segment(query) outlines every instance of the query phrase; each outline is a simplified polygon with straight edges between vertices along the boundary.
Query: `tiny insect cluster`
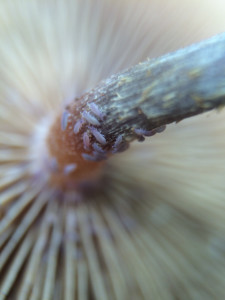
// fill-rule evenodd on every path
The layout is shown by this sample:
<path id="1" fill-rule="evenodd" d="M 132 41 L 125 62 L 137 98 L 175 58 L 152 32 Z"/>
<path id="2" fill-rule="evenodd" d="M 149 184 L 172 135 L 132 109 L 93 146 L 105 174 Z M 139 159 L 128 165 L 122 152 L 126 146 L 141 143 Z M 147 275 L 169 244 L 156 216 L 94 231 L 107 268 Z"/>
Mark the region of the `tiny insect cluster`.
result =
<path id="1" fill-rule="evenodd" d="M 79 112 L 80 118 L 76 119 L 75 123 L 72 128 L 73 128 L 73 134 L 81 137 L 83 148 L 81 155 L 84 160 L 88 161 L 97 162 L 101 161 L 106 160 L 109 155 L 125 151 L 129 146 L 129 142 L 125 138 L 124 134 L 119 134 L 112 142 L 112 138 L 107 140 L 106 136 L 102 132 L 103 125 L 106 115 L 102 111 L 97 104 L 92 102 L 87 105 L 88 109 Z M 144 141 L 146 137 L 152 136 L 165 130 L 166 126 L 161 126 L 152 130 L 147 130 L 139 128 L 133 129 L 131 135 L 140 142 Z M 71 115 L 68 111 L 64 111 L 62 115 L 61 122 L 61 128 L 64 132 L 71 120 Z M 66 174 L 76 169 L 75 165 L 68 165 L 64 171 L 65 175 Z"/>
<path id="2" fill-rule="evenodd" d="M 73 133 L 78 136 L 79 134 L 81 137 L 83 148 L 82 156 L 84 160 L 95 162 L 106 160 L 109 155 L 112 154 L 124 151 L 129 147 L 129 143 L 124 139 L 123 135 L 118 135 L 114 141 L 114 142 L 107 140 L 103 133 L 101 132 L 101 128 L 103 128 L 103 123 L 106 117 L 106 116 L 101 110 L 98 105 L 92 102 L 88 104 L 88 110 L 84 110 L 80 112 L 80 118 L 78 118 L 73 126 Z M 68 111 L 64 111 L 62 115 L 61 122 L 61 130 L 64 131 L 66 130 L 71 120 L 71 115 Z M 75 168 L 69 166 L 65 171 L 66 175 L 70 170 L 75 170 Z"/>
<path id="3" fill-rule="evenodd" d="M 100 127 L 101 128 L 106 117 L 106 116 L 96 104 L 92 102 L 88 104 L 90 112 L 85 110 L 81 112 L 82 119 L 77 120 L 74 126 L 74 133 L 78 133 L 81 129 L 84 124 L 85 126 L 85 130 L 83 133 L 83 146 L 84 150 L 88 150 L 90 153 L 83 152 L 82 156 L 85 160 L 92 161 L 101 161 L 107 159 L 108 155 L 123 151 L 127 149 L 130 144 L 124 140 L 123 135 L 118 135 L 116 139 L 112 145 L 111 141 L 109 142 L 101 131 Z"/>

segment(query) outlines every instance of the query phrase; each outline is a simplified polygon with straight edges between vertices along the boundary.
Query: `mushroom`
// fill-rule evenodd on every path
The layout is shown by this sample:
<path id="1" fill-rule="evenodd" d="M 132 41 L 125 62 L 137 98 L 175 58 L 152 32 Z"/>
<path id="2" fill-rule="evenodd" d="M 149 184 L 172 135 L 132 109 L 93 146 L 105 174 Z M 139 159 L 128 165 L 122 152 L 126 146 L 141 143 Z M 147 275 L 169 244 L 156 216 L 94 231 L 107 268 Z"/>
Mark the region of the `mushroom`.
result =
<path id="1" fill-rule="evenodd" d="M 0 3 L 0 226 L 0 299 L 41 300 L 113 300 L 224 299 L 225 269 L 224 259 L 225 247 L 224 212 L 225 133 L 224 112 L 215 111 L 187 119 L 177 124 L 151 129 L 138 127 L 129 129 L 134 143 L 127 139 L 126 130 L 119 131 L 122 119 L 118 119 L 118 132 L 113 134 L 111 128 L 103 125 L 109 116 L 107 108 L 87 99 L 87 106 L 83 105 L 87 92 L 111 76 L 146 59 L 155 57 L 218 33 L 225 28 L 224 7 L 219 1 L 197 1 L 114 0 L 16 1 L 8 0 Z M 138 110 L 141 119 L 144 111 Z M 120 98 L 119 93 L 114 96 Z"/>

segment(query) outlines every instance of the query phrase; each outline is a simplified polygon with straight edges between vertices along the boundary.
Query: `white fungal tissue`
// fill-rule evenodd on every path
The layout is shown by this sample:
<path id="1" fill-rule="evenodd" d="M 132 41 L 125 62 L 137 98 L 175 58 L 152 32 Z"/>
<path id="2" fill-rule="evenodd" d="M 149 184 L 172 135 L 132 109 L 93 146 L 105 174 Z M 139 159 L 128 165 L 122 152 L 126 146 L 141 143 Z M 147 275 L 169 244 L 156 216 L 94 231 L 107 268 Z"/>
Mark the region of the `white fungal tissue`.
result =
<path id="1" fill-rule="evenodd" d="M 95 116 L 101 119 L 102 121 L 104 117 L 104 115 L 100 109 L 96 104 L 92 102 L 93 103 L 89 103 L 88 105 L 93 114 L 97 115 Z"/>
<path id="2" fill-rule="evenodd" d="M 65 175 L 67 175 L 71 173 L 76 170 L 77 166 L 75 163 L 71 163 L 73 164 L 69 164 L 64 167 L 64 171 L 63 169 Z"/>
<path id="3" fill-rule="evenodd" d="M 82 153 L 83 160 L 84 159 L 88 161 L 96 161 L 94 162 L 98 161 L 97 158 L 91 155 L 86 153 Z"/>
<path id="4" fill-rule="evenodd" d="M 88 112 L 87 111 L 83 111 L 82 113 L 82 117 L 89 123 L 92 125 L 99 126 L 100 124 L 96 117 L 95 117 Z"/>
<path id="5" fill-rule="evenodd" d="M 80 119 L 75 123 L 74 128 L 73 130 L 75 134 L 79 133 L 79 132 L 81 129 L 84 123 L 85 122 L 81 119 Z"/>
<path id="6" fill-rule="evenodd" d="M 90 127 L 91 132 L 96 139 L 100 144 L 105 145 L 107 143 L 105 138 L 104 136 L 100 131 L 93 127 Z"/>
<path id="7" fill-rule="evenodd" d="M 145 136 L 147 137 L 155 135 L 156 133 L 160 133 L 164 131 L 166 129 L 166 125 L 162 125 L 162 126 L 156 128 L 152 130 L 147 130 L 139 128 L 134 129 L 135 134 L 137 134 L 139 136 Z"/>
<path id="8" fill-rule="evenodd" d="M 100 147 L 101 146 L 96 143 L 93 143 L 92 146 L 95 151 L 99 153 L 106 153 L 106 151 Z"/>
<path id="9" fill-rule="evenodd" d="M 83 135 L 83 139 L 84 149 L 87 150 L 90 148 L 90 140 L 89 136 L 87 132 L 84 132 Z"/>
<path id="10" fill-rule="evenodd" d="M 118 148 L 118 147 L 123 141 L 123 137 L 124 136 L 120 135 L 116 138 L 115 144 L 114 142 L 113 148 Z"/>
<path id="11" fill-rule="evenodd" d="M 70 115 L 67 111 L 64 111 L 62 115 L 61 122 L 61 127 L 62 131 L 65 131 L 67 127 L 68 123 L 68 119 Z"/>
<path id="12" fill-rule="evenodd" d="M 142 136 L 153 136 L 156 132 L 153 130 L 138 129 L 140 128 L 136 129 L 134 129 L 134 131 L 137 135 Z"/>

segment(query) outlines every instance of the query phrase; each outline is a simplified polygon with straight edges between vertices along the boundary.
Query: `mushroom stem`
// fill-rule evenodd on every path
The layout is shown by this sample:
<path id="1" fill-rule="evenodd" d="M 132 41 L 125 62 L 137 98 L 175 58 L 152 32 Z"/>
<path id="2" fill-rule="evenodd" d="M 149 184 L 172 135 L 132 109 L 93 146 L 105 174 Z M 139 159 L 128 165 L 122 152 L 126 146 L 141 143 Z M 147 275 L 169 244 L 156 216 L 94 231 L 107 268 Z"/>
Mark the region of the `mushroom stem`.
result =
<path id="1" fill-rule="evenodd" d="M 89 171 L 89 164 L 93 170 L 94 162 L 98 164 L 111 154 L 124 151 L 132 140 L 137 139 L 141 141 L 147 136 L 163 131 L 164 125 L 184 119 L 223 106 L 225 102 L 225 32 L 202 42 L 152 60 L 148 60 L 115 75 L 101 82 L 98 86 L 72 102 L 56 120 L 49 134 L 48 143 L 51 155 L 57 159 L 65 173 L 72 172 L 81 165 Z"/>
<path id="2" fill-rule="evenodd" d="M 208 111 L 212 109 L 222 107 L 225 103 L 225 32 L 209 39 L 161 57 L 143 62 L 125 71 L 112 76 L 108 79 L 103 81 L 95 88 L 82 97 L 83 109 L 89 103 L 93 102 L 99 107 L 106 116 L 104 123 L 103 134 L 110 135 L 126 134 L 127 136 L 132 135 L 132 128 L 142 128 L 150 130 L 160 126 Z"/>

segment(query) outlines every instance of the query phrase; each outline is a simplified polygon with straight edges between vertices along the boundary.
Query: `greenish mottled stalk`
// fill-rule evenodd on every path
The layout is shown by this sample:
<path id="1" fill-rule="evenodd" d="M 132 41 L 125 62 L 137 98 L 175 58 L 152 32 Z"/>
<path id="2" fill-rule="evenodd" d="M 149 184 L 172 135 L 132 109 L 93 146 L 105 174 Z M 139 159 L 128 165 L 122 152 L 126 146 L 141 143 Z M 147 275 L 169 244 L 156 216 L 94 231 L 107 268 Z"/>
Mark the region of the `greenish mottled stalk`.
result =
<path id="1" fill-rule="evenodd" d="M 146 130 L 151 130 L 157 127 L 211 110 L 215 108 L 219 108 L 223 106 L 225 102 L 225 34 L 223 33 L 202 42 L 152 60 L 148 60 L 137 65 L 125 71 L 115 75 L 102 82 L 94 89 L 80 98 L 81 109 L 90 111 L 88 104 L 95 102 L 105 116 L 104 121 L 101 127 L 101 131 L 108 140 L 112 140 L 122 133 L 128 142 L 135 138 L 134 129 L 139 128 Z"/>

